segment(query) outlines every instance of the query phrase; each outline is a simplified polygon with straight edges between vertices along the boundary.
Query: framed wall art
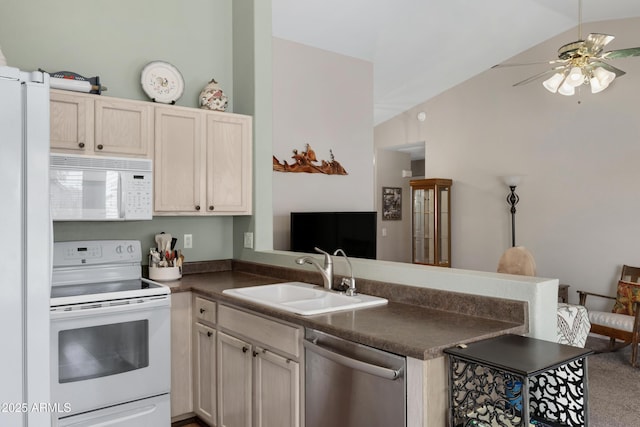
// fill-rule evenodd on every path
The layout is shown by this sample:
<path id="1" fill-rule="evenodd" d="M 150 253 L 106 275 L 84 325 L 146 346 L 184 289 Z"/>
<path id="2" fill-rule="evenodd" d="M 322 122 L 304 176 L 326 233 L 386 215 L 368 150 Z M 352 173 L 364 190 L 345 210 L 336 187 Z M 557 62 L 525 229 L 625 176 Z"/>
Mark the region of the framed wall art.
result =
<path id="1" fill-rule="evenodd" d="M 402 220 L 402 188 L 396 187 L 382 187 L 382 220 Z"/>

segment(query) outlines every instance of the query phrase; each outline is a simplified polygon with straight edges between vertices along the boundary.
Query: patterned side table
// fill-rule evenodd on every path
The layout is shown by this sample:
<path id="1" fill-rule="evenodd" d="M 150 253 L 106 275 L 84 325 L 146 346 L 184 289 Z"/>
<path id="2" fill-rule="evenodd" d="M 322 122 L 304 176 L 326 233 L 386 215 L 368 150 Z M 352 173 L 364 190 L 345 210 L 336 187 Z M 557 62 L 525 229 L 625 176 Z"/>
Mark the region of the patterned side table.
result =
<path id="1" fill-rule="evenodd" d="M 450 406 L 449 427 L 472 426 L 517 426 L 528 427 L 532 425 L 543 426 L 588 426 L 587 356 L 593 351 L 580 348 L 516 335 L 505 335 L 473 343 L 463 348 L 457 347 L 444 350 L 449 357 L 450 385 Z"/>

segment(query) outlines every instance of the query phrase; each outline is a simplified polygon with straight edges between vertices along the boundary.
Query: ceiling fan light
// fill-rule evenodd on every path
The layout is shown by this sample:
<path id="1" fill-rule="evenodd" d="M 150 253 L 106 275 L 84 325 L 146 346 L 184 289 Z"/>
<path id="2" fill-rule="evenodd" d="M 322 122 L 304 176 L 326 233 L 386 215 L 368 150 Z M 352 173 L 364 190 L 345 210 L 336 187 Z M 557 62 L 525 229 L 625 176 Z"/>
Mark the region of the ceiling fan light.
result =
<path id="1" fill-rule="evenodd" d="M 575 87 L 568 83 L 568 78 L 567 78 L 558 90 L 558 93 L 565 96 L 571 96 L 575 94 Z"/>
<path id="2" fill-rule="evenodd" d="M 616 74 L 602 67 L 597 67 L 593 72 L 594 76 L 599 82 L 602 85 L 606 88 L 615 78 Z"/>
<path id="3" fill-rule="evenodd" d="M 607 84 L 603 84 L 599 81 L 597 77 L 593 76 L 590 80 L 591 93 L 594 94 L 598 93 L 602 91 L 608 87 L 608 82 Z"/>
<path id="4" fill-rule="evenodd" d="M 584 75 L 581 68 L 576 66 L 572 67 L 565 81 L 565 83 L 573 87 L 576 87 L 584 83 Z"/>
<path id="5" fill-rule="evenodd" d="M 556 93 L 558 90 L 564 79 L 564 73 L 555 73 L 553 76 L 546 80 L 542 83 L 545 88 L 552 93 Z"/>

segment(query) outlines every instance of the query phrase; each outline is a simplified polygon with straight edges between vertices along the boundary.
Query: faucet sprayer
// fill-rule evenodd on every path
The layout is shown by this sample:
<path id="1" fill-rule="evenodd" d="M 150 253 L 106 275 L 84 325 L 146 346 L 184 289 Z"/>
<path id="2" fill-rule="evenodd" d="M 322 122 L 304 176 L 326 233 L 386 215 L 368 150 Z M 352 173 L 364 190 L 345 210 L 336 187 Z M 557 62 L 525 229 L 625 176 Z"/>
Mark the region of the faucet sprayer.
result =
<path id="1" fill-rule="evenodd" d="M 346 261 L 349 267 L 349 272 L 350 278 L 344 277 L 342 278 L 341 285 L 348 287 L 345 292 L 347 296 L 352 296 L 356 295 L 356 290 L 355 279 L 353 275 L 353 271 L 351 263 L 345 252 L 340 248 L 334 251 L 334 255 L 342 254 Z"/>
<path id="2" fill-rule="evenodd" d="M 324 266 L 321 266 L 318 261 L 314 258 L 307 256 L 300 257 L 295 259 L 296 264 L 301 265 L 305 264 L 305 263 L 313 265 L 318 269 L 323 278 L 324 289 L 331 290 L 333 286 L 333 262 L 330 254 L 316 247 L 313 248 L 319 253 L 324 254 Z"/>

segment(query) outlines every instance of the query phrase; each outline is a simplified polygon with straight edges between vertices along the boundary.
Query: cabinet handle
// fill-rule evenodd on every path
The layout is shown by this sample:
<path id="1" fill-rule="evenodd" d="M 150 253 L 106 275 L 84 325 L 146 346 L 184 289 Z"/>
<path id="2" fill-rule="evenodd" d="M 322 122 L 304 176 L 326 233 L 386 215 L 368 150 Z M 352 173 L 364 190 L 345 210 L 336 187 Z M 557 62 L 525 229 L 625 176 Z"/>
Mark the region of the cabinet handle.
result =
<path id="1" fill-rule="evenodd" d="M 206 310 L 204 308 L 200 308 L 200 310 L 199 310 L 202 315 Z"/>
<path id="2" fill-rule="evenodd" d="M 85 143 L 83 142 L 81 142 L 78 144 L 79 148 L 83 148 L 85 147 Z"/>
<path id="3" fill-rule="evenodd" d="M 207 336 L 210 337 L 214 334 L 210 331 L 207 331 Z"/>
<path id="4" fill-rule="evenodd" d="M 97 149 L 100 150 L 104 149 L 103 148 L 103 146 L 104 145 L 101 144 L 97 145 Z"/>
<path id="5" fill-rule="evenodd" d="M 259 353 L 255 351 L 253 351 L 253 357 L 256 357 Z"/>
<path id="6" fill-rule="evenodd" d="M 198 205 L 196 205 L 195 208 L 198 212 L 200 210 L 200 206 Z"/>
<path id="7" fill-rule="evenodd" d="M 242 349 L 243 353 L 246 353 L 248 351 L 248 347 L 244 346 Z"/>
<path id="8" fill-rule="evenodd" d="M 210 211 L 213 211 L 214 210 L 214 206 L 212 205 L 210 205 L 209 208 Z"/>

